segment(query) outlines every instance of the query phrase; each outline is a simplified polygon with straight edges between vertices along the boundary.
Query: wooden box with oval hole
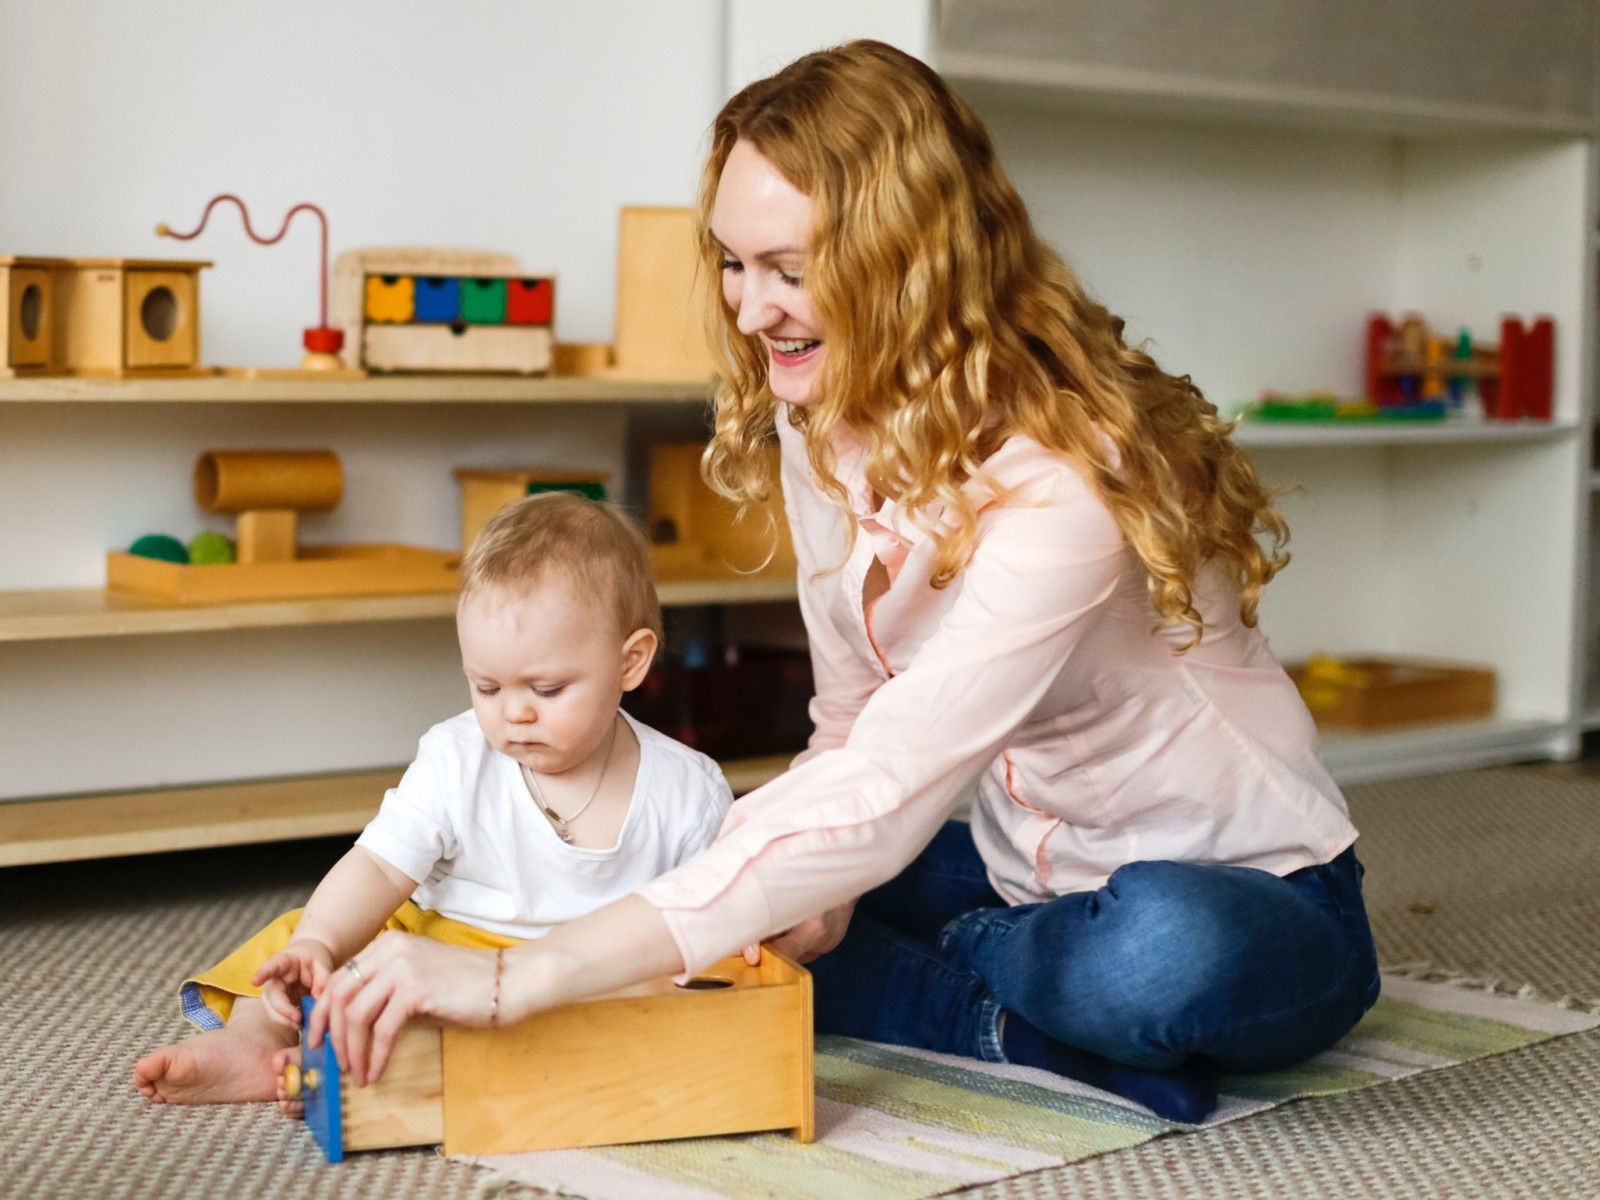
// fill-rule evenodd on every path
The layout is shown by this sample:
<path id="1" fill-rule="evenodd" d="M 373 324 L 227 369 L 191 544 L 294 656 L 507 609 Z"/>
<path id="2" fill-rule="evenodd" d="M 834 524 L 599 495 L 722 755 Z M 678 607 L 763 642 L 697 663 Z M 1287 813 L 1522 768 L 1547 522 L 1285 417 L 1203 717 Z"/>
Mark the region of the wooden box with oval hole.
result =
<path id="1" fill-rule="evenodd" d="M 55 272 L 55 302 L 56 340 L 66 369 L 72 374 L 114 376 L 139 375 L 180 376 L 212 373 L 200 367 L 200 270 L 212 264 L 199 261 L 112 259 L 68 259 Z"/>
<path id="2" fill-rule="evenodd" d="M 40 257 L 0 256 L 0 296 L 5 297 L 6 309 L 4 322 L 0 324 L 0 377 L 34 376 L 64 374 L 65 368 L 57 349 L 55 335 L 55 283 L 58 270 L 66 266 L 66 260 Z"/>
<path id="3" fill-rule="evenodd" d="M 802 1143 L 814 1139 L 811 977 L 805 969 L 764 946 L 758 967 L 738 957 L 724 959 L 682 987 L 665 977 L 538 1014 L 518 1024 L 494 1029 L 439 1029 L 413 1025 L 403 1030 L 384 1078 L 359 1089 L 338 1071 L 328 1044 L 303 1050 L 303 1064 L 286 1072 L 288 1091 L 305 1098 L 307 1124 L 331 1162 L 349 1151 L 442 1143 L 446 1155 L 515 1153 L 773 1130 L 791 1132 Z"/>

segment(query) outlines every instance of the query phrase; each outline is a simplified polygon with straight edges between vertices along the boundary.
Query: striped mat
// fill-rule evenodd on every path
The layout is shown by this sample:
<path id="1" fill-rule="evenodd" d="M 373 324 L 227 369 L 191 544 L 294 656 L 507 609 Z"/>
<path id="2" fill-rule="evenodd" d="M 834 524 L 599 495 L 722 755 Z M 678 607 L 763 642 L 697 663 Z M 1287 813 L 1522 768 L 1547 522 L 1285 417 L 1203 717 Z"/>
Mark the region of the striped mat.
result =
<path id="1" fill-rule="evenodd" d="M 1331 1051 L 1291 1071 L 1224 1079 L 1222 1103 L 1203 1127 L 1164 1121 L 1127 1101 L 1033 1068 L 997 1065 L 841 1038 L 818 1038 L 816 1050 L 816 1143 L 802 1146 L 786 1135 L 768 1134 L 686 1140 L 588 1150 L 481 1157 L 469 1160 L 490 1171 L 563 1195 L 595 1200 L 714 1200 L 726 1197 L 793 1197 L 799 1200 L 913 1200 L 1130 1147 L 1159 1136 L 1222 1124 L 1298 1098 L 1342 1093 L 1516 1049 L 1600 1025 L 1600 1017 L 1535 1001 L 1386 975 L 1381 999 L 1358 1027 Z"/>

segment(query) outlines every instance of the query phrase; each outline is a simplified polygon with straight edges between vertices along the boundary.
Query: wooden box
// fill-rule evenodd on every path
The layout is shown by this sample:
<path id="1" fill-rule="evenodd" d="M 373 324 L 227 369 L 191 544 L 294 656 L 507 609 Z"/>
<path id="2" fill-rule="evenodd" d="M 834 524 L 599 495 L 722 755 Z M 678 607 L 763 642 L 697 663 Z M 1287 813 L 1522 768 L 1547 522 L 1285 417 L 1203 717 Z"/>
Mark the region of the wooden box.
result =
<path id="1" fill-rule="evenodd" d="M 770 1130 L 790 1130 L 804 1143 L 813 1139 L 813 1051 L 810 973 L 767 948 L 758 968 L 739 958 L 725 959 L 685 988 L 663 978 L 539 1014 L 520 1024 L 493 1030 L 406 1028 L 383 1080 L 359 1089 L 338 1072 L 329 1044 L 304 1052 L 302 1067 L 285 1081 L 305 1096 L 307 1122 L 330 1161 L 340 1161 L 346 1151 L 441 1143 L 447 1155 L 478 1155 L 572 1148 Z"/>
<path id="2" fill-rule="evenodd" d="M 716 369 L 705 340 L 703 288 L 717 283 L 701 273 L 693 232 L 693 212 L 687 208 L 623 207 L 619 224 L 613 376 L 709 381 Z"/>
<path id="3" fill-rule="evenodd" d="M 340 255 L 335 264 L 332 294 L 332 320 L 345 334 L 344 360 L 347 367 L 396 372 L 495 372 L 537 375 L 550 373 L 554 364 L 553 278 L 524 276 L 515 256 L 488 252 L 419 248 L 355 250 Z"/>
<path id="4" fill-rule="evenodd" d="M 112 259 L 69 259 L 55 272 L 57 342 L 65 368 L 73 374 L 115 376 L 140 375 L 177 376 L 213 373 L 200 367 L 200 270 L 212 264 L 196 261 Z"/>
<path id="5" fill-rule="evenodd" d="M 472 468 L 457 468 L 454 473 L 461 490 L 462 512 L 461 548 L 464 554 L 486 521 L 503 507 L 528 495 L 547 490 L 571 490 L 598 500 L 605 499 L 608 476 L 602 473 L 534 470 L 503 470 Z"/>
<path id="6" fill-rule="evenodd" d="M 117 551 L 107 554 L 107 587 L 135 592 L 179 604 L 387 594 L 450 593 L 457 589 L 459 553 L 401 545 L 368 544 L 341 546 L 302 546 L 293 560 L 267 562 L 214 564 L 178 564 Z"/>
<path id="7" fill-rule="evenodd" d="M 6 308 L 4 319 L 0 324 L 0 377 L 35 376 L 66 373 L 56 346 L 55 283 L 58 271 L 67 265 L 67 260 L 35 257 L 0 256 L 0 297 L 4 298 Z"/>
<path id="8" fill-rule="evenodd" d="M 742 521 L 736 520 L 737 506 L 711 489 L 700 473 L 700 460 L 705 448 L 701 443 L 656 443 L 650 447 L 649 517 L 647 523 L 652 539 L 656 571 L 660 578 L 703 578 L 743 573 L 792 574 L 797 566 L 779 484 L 777 444 L 770 446 L 771 493 L 765 507 L 773 521 L 770 532 L 760 513 L 752 510 Z"/>
<path id="9" fill-rule="evenodd" d="M 1490 667 L 1418 658 L 1372 656 L 1342 659 L 1317 656 L 1304 663 L 1286 667 L 1317 723 L 1328 727 L 1369 728 L 1408 723 L 1485 717 L 1494 714 L 1497 676 Z"/>

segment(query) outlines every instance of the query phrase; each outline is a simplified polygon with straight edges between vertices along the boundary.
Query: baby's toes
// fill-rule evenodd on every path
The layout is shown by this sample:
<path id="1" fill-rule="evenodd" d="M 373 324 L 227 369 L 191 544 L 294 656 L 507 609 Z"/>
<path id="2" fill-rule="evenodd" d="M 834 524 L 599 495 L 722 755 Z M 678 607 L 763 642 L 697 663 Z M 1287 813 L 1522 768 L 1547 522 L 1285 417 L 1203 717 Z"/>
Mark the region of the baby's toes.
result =
<path id="1" fill-rule="evenodd" d="M 278 1108 L 281 1114 L 294 1119 L 303 1119 L 305 1109 L 303 1094 L 299 1089 L 299 1070 L 301 1063 L 301 1047 L 296 1045 L 281 1049 L 272 1056 L 271 1065 L 276 1084 L 276 1095 Z M 296 1094 L 290 1095 L 292 1083 Z"/>

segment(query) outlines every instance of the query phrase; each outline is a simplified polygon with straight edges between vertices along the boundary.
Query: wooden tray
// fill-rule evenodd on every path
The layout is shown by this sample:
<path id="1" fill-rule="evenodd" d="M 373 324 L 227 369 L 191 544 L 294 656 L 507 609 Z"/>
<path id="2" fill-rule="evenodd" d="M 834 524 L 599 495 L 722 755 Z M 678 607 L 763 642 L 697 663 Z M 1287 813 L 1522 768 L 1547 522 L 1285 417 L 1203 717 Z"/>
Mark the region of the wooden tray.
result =
<path id="1" fill-rule="evenodd" d="M 1495 707 L 1496 677 L 1493 669 L 1478 665 L 1417 658 L 1368 656 L 1352 658 L 1319 658 L 1286 667 L 1317 723 L 1330 727 L 1369 728 L 1412 722 L 1463 719 L 1492 715 Z"/>
<path id="2" fill-rule="evenodd" d="M 224 602 L 330 596 L 454 592 L 458 582 L 459 552 L 392 544 L 302 546 L 296 560 L 247 564 L 177 564 L 114 550 L 107 555 L 107 587 L 136 592 L 177 603 Z"/>

